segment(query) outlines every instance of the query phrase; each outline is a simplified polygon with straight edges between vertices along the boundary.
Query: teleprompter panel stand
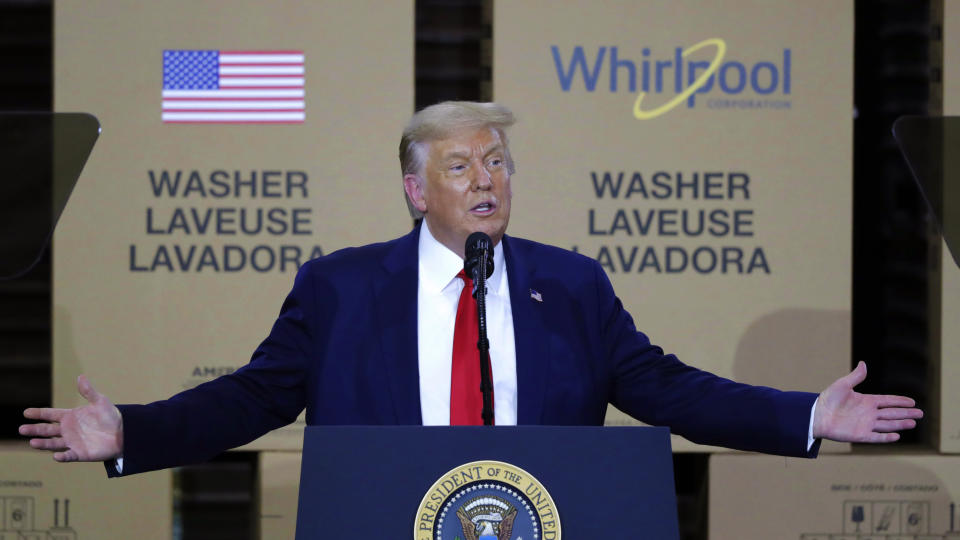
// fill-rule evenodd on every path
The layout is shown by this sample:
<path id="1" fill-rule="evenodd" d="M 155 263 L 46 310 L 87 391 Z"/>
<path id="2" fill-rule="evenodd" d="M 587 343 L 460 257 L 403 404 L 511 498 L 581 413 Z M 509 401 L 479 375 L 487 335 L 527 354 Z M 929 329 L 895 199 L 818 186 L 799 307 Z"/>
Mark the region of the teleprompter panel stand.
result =
<path id="1" fill-rule="evenodd" d="M 505 427 L 310 426 L 305 432 L 296 539 L 337 538 L 390 538 L 484 540 L 536 540 L 592 538 L 617 539 L 655 538 L 661 540 L 678 539 L 678 531 L 669 432 L 666 428 L 513 426 Z"/>

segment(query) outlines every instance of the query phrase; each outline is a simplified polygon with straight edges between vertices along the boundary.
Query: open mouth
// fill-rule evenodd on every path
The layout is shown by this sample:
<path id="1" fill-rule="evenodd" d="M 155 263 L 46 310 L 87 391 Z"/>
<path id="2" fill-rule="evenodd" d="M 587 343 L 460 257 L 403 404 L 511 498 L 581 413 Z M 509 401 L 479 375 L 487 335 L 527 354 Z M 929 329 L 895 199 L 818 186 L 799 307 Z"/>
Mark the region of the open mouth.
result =
<path id="1" fill-rule="evenodd" d="M 470 209 L 471 213 L 482 215 L 488 215 L 492 213 L 496 210 L 496 204 L 491 201 L 486 201 L 475 206 Z"/>

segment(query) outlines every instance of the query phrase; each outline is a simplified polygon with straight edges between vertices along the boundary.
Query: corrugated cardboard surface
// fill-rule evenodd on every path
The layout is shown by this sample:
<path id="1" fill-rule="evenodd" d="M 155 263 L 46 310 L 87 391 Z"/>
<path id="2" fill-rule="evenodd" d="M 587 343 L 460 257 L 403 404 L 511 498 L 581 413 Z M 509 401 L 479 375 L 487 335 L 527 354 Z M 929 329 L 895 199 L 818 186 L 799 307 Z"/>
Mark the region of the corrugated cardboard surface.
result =
<path id="1" fill-rule="evenodd" d="M 7 444 L 0 446 L 0 538 L 13 540 L 34 539 L 80 540 L 93 539 L 147 539 L 170 540 L 172 533 L 172 473 L 168 471 L 153 472 L 120 479 L 107 479 L 102 463 L 55 463 L 49 453 L 30 449 L 24 445 Z"/>
<path id="2" fill-rule="evenodd" d="M 960 538 L 960 530 L 956 505 L 960 491 L 960 456 L 911 455 L 893 456 L 831 455 L 809 460 L 763 456 L 713 455 L 710 462 L 709 535 L 710 540 L 777 539 L 812 540 L 939 540 Z"/>
<path id="3" fill-rule="evenodd" d="M 941 265 L 940 353 L 940 405 L 939 448 L 941 452 L 960 453 L 960 394 L 956 391 L 960 385 L 960 272 L 949 252 L 946 244 L 942 242 Z M 960 3 L 953 1 L 944 1 L 943 53 L 943 111 L 946 116 L 960 116 Z M 943 189 L 960 190 L 960 186 L 950 182 Z M 945 168 L 956 173 L 959 167 L 954 165 Z M 955 151 L 949 153 L 956 162 Z"/>
<path id="4" fill-rule="evenodd" d="M 301 463 L 302 459 L 300 452 L 260 452 L 260 482 L 259 486 L 260 502 L 260 539 L 293 538 L 296 528 Z"/>
<path id="5" fill-rule="evenodd" d="M 515 109 L 520 119 L 511 132 L 511 149 L 517 164 L 510 233 L 577 250 L 601 261 L 623 303 L 652 341 L 690 364 L 744 382 L 797 390 L 819 391 L 849 371 L 851 302 L 853 3 L 848 1 L 761 2 L 750 0 L 642 2 L 600 2 L 581 0 L 558 5 L 550 1 L 497 2 L 494 11 L 494 98 Z M 705 64 L 722 55 L 713 85 L 655 118 L 636 119 L 633 106 L 643 91 L 643 111 L 664 106 L 693 86 L 688 77 L 695 61 Z M 751 224 L 741 229 L 698 229 L 698 212 L 740 212 Z M 675 450 L 708 450 L 681 439 L 673 440 Z M 769 271 L 747 264 L 762 249 Z M 612 410 L 608 424 L 635 423 L 624 415 Z M 621 184 L 617 196 L 603 178 Z M 684 214 L 691 219 L 687 229 L 682 228 Z M 742 252 L 742 266 L 731 262 Z M 848 448 L 827 445 L 825 451 Z"/>
<path id="6" fill-rule="evenodd" d="M 99 118 L 103 132 L 60 220 L 54 239 L 53 298 L 54 403 L 61 407 L 76 404 L 75 380 L 80 373 L 88 374 L 98 389 L 120 404 L 159 400 L 242 366 L 269 331 L 300 264 L 319 246 L 324 252 L 396 237 L 409 231 L 411 222 L 401 195 L 401 177 L 396 154 L 400 133 L 413 108 L 413 2 L 396 2 L 197 2 L 173 0 L 161 2 L 55 2 L 55 108 L 59 111 L 88 111 Z M 161 121 L 164 50 L 303 51 L 306 119 L 302 124 L 166 124 Z M 249 449 L 296 449 L 302 442 L 302 422 L 253 442 Z M 155 190 L 163 174 L 175 175 L 180 171 L 180 191 Z M 279 220 L 257 221 L 258 210 Z M 301 221 L 294 230 L 291 217 L 296 210 Z M 241 224 L 241 212 L 249 212 L 245 230 Z M 213 181 L 232 186 L 228 194 Z M 233 190 L 235 177 L 247 183 Z"/>

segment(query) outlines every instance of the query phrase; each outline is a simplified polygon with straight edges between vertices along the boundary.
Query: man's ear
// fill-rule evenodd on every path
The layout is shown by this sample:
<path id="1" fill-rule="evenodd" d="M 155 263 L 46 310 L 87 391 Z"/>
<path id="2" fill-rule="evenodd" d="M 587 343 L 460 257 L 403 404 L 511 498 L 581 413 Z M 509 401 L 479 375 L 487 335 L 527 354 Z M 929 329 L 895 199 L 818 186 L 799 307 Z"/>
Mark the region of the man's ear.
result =
<path id="1" fill-rule="evenodd" d="M 422 181 L 419 176 L 412 174 L 407 174 L 403 176 L 404 188 L 409 200 L 416 209 L 422 213 L 426 213 L 427 209 L 426 201 L 424 197 Z"/>

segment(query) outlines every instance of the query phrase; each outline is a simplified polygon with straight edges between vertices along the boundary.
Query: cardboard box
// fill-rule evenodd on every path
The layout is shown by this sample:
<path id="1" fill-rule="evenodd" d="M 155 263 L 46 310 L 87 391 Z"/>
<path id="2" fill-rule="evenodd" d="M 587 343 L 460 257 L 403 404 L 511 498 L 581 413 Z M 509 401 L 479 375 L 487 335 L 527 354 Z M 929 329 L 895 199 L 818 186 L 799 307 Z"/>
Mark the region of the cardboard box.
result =
<path id="1" fill-rule="evenodd" d="M 170 539 L 172 535 L 172 473 L 168 471 L 153 472 L 120 479 L 107 479 L 102 463 L 55 463 L 49 453 L 33 450 L 22 444 L 0 445 L 0 540 L 74 540 L 97 539 Z"/>
<path id="2" fill-rule="evenodd" d="M 259 471 L 260 519 L 260 538 L 266 539 L 277 538 L 291 538 L 295 535 L 302 456 L 301 452 L 262 452 L 260 456 Z"/>
<path id="3" fill-rule="evenodd" d="M 819 391 L 847 372 L 851 357 L 852 161 L 853 1 L 766 2 L 762 10 L 751 0 L 647 2 L 566 1 L 560 11 L 548 0 L 494 4 L 493 96 L 514 108 L 521 119 L 510 132 L 511 150 L 519 165 L 513 184 L 515 198 L 509 233 L 566 248 L 597 259 L 635 323 L 652 341 L 691 365 L 738 381 L 794 390 Z M 709 86 L 683 81 L 683 62 L 723 63 L 723 73 L 736 64 L 755 74 L 779 64 L 777 83 L 790 79 L 792 88 L 723 90 L 725 83 Z M 751 216 L 749 230 L 706 233 L 693 223 L 705 215 L 721 216 L 728 211 Z M 706 183 L 722 177 L 728 188 L 742 179 L 744 188 L 707 195 Z M 716 451 L 675 437 L 675 451 Z M 611 426 L 636 423 L 612 408 L 606 418 Z M 677 186 L 654 194 L 662 181 Z M 674 217 L 694 227 L 672 227 Z M 744 265 L 732 263 L 742 253 Z"/>
<path id="4" fill-rule="evenodd" d="M 99 119 L 103 131 L 60 219 L 53 243 L 53 403 L 69 407 L 76 401 L 76 376 L 87 373 L 98 389 L 119 404 L 155 401 L 240 367 L 268 333 L 301 263 L 322 253 L 396 237 L 410 230 L 410 218 L 401 196 L 401 178 L 396 155 L 400 132 L 413 109 L 413 2 L 335 1 L 285 3 L 282 7 L 256 0 L 236 0 L 228 4 L 170 0 L 163 2 L 55 2 L 54 109 L 89 112 Z M 305 120 L 297 125 L 175 124 L 164 121 L 163 85 L 177 78 L 176 69 L 164 64 L 165 50 L 176 55 L 186 50 L 229 55 L 243 64 L 243 52 L 283 51 L 295 65 L 302 52 Z M 302 424 L 266 435 L 246 449 L 300 449 Z M 183 228 L 169 226 L 185 216 L 200 218 Z M 125 90 L 105 89 L 104 80 L 118 81 Z M 214 180 L 230 193 L 212 192 Z"/>
<path id="5" fill-rule="evenodd" d="M 863 455 L 825 456 L 813 460 L 751 455 L 713 455 L 710 462 L 709 513 L 709 539 L 714 540 L 737 539 L 854 540 L 935 540 L 960 539 L 960 517 L 957 513 L 955 492 L 960 491 L 960 456 L 916 455 L 867 456 Z"/>
<path id="6" fill-rule="evenodd" d="M 939 450 L 946 453 L 960 453 L 960 398 L 955 390 L 960 383 L 960 335 L 957 331 L 960 326 L 960 270 L 951 255 L 945 242 L 940 241 L 940 275 L 933 279 L 939 279 L 939 283 L 931 283 L 931 291 L 936 291 L 939 284 L 939 302 L 930 302 L 935 309 L 939 303 L 939 310 L 935 310 L 932 319 L 940 323 L 931 325 L 935 332 L 933 339 L 934 360 L 939 362 L 938 368 L 939 376 L 934 380 L 940 384 L 934 393 L 938 395 L 939 410 L 935 413 L 939 420 L 935 441 Z M 960 46 L 960 4 L 953 2 L 943 2 L 942 78 L 943 116 L 955 116 L 960 114 L 960 64 L 957 51 Z M 956 176 L 960 168 L 955 153 L 945 152 L 944 170 L 950 177 L 943 187 L 943 196 L 945 201 L 958 199 L 956 194 L 960 189 Z"/>
<path id="7" fill-rule="evenodd" d="M 931 398 L 932 404 L 937 409 L 932 411 L 933 437 L 935 445 L 941 453 L 960 453 L 960 398 L 955 390 L 960 384 L 960 336 L 956 330 L 960 325 L 960 270 L 954 262 L 945 243 L 941 241 L 940 272 L 933 279 L 939 279 L 939 283 L 934 283 L 931 288 L 934 292 L 939 284 L 940 299 L 930 304 L 935 309 L 932 317 L 933 345 L 931 349 L 934 363 Z"/>

